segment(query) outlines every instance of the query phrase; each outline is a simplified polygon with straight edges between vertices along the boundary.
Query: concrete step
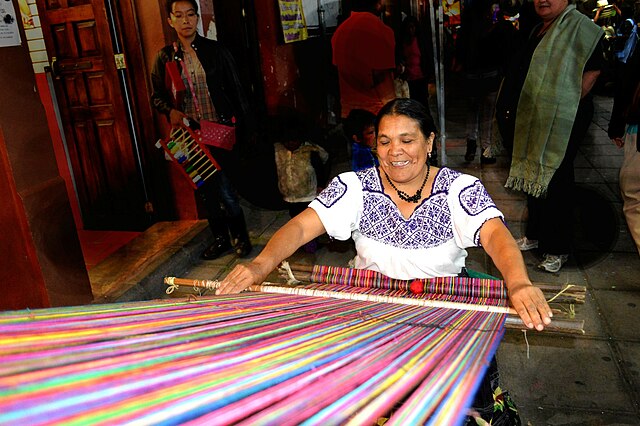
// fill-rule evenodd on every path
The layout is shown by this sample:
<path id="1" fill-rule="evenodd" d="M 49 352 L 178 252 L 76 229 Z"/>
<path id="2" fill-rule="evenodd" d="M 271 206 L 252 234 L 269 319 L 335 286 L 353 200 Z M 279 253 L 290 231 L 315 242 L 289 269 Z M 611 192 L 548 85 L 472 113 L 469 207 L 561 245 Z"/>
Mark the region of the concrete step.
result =
<path id="1" fill-rule="evenodd" d="M 183 220 L 168 222 L 158 222 L 144 232 L 91 269 L 89 275 L 95 303 L 104 303 L 149 300 L 163 297 L 166 287 L 163 283 L 163 277 L 167 275 L 179 275 L 189 269 L 197 260 L 212 238 L 206 220 Z"/>

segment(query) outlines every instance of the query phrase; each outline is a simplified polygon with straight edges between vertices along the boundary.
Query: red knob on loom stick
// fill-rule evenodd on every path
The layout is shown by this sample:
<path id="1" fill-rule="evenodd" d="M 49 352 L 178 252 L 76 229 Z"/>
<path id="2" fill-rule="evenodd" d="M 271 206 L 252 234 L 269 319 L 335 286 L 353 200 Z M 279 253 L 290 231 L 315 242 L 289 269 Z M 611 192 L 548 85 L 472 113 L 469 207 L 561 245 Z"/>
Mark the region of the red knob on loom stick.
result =
<path id="1" fill-rule="evenodd" d="M 424 288 L 424 284 L 421 280 L 415 279 L 410 285 L 410 291 L 414 294 L 421 294 L 425 292 Z"/>

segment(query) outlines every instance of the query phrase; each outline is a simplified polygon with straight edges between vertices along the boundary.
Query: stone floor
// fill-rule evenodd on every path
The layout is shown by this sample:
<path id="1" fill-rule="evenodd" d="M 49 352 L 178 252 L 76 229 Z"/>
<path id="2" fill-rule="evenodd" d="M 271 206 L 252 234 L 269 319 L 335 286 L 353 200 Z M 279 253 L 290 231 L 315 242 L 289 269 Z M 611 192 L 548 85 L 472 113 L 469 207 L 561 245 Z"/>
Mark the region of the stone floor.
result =
<path id="1" fill-rule="evenodd" d="M 559 273 L 551 274 L 536 269 L 542 254 L 534 250 L 523 253 L 533 282 L 570 283 L 587 286 L 587 303 L 576 306 L 575 317 L 585 321 L 585 335 L 579 336 L 508 330 L 498 352 L 503 387 L 509 390 L 519 408 L 524 425 L 640 425 L 640 331 L 637 327 L 640 322 L 640 260 L 623 218 L 618 185 L 618 172 L 623 153 L 612 145 L 605 132 L 612 104 L 610 98 L 596 97 L 596 115 L 576 161 L 577 201 L 574 211 L 576 249 L 567 265 Z M 525 197 L 503 189 L 508 166 L 506 157 L 500 156 L 496 165 L 464 164 L 464 107 L 453 99 L 447 106 L 446 160 L 449 167 L 478 176 L 505 214 L 508 225 L 515 237 L 522 235 L 525 216 Z M 203 279 L 218 279 L 224 277 L 240 260 L 231 254 L 212 261 L 202 261 L 197 256 L 211 236 L 204 222 L 189 225 L 190 230 L 162 256 L 162 270 L 146 281 L 144 289 L 134 288 L 120 294 L 119 300 L 161 297 L 162 287 L 160 276 L 164 274 Z M 256 256 L 276 230 L 288 220 L 288 212 L 262 209 L 244 201 L 243 205 L 254 246 L 251 257 Z M 322 238 L 320 248 L 314 255 L 298 251 L 290 261 L 297 263 L 343 265 L 353 256 L 353 247 L 348 243 L 338 243 Z M 471 268 L 498 275 L 490 259 L 479 249 L 471 249 L 468 263 Z M 345 165 L 337 164 L 335 172 Z M 100 264 L 92 272 L 99 272 Z"/>

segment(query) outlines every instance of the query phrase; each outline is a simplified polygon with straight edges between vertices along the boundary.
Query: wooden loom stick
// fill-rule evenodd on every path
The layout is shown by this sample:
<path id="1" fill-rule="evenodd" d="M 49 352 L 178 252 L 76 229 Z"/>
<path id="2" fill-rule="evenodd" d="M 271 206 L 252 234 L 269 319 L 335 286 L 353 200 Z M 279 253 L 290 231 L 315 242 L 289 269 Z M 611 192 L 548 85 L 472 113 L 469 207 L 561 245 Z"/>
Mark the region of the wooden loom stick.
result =
<path id="1" fill-rule="evenodd" d="M 279 286 L 276 284 L 267 282 L 267 285 L 251 286 L 246 290 L 253 291 L 286 294 L 296 294 L 323 297 L 321 293 L 333 293 L 330 295 L 324 296 L 344 299 L 361 300 L 388 303 L 395 303 L 409 305 L 431 307 L 443 307 L 454 309 L 472 310 L 490 312 L 500 312 L 508 314 L 505 324 L 506 328 L 522 330 L 526 329 L 522 321 L 513 308 L 500 307 L 481 305 L 473 305 L 455 302 L 448 302 L 418 299 L 412 299 L 396 297 L 355 294 L 355 297 L 345 297 L 345 293 L 313 290 L 309 289 Z M 584 335 L 584 321 L 562 319 L 554 317 L 550 324 L 545 325 L 545 331 Z M 180 285 L 191 287 L 196 287 L 214 290 L 219 287 L 219 282 L 212 280 L 202 280 L 171 277 L 165 277 L 164 282 L 168 285 L 167 292 L 169 294 Z M 372 298 L 385 298 L 386 300 L 376 300 Z M 469 306 L 480 309 L 469 309 Z M 399 299 L 399 301 L 394 301 L 390 299 Z M 370 297 L 366 299 L 362 296 Z"/>
<path id="2" fill-rule="evenodd" d="M 306 296 L 327 297 L 383 303 L 390 303 L 425 307 L 455 309 L 474 311 L 511 314 L 516 315 L 517 313 L 513 308 L 507 307 L 484 305 L 476 305 L 457 302 L 453 302 L 423 299 L 417 299 L 379 295 L 374 295 L 358 293 L 349 293 L 334 291 L 309 289 L 298 287 L 283 287 L 274 283 L 266 282 L 261 285 L 252 285 L 246 290 L 250 291 L 285 294 L 293 294 Z M 192 280 L 173 277 L 166 277 L 164 281 L 169 285 L 185 285 L 195 287 L 203 287 L 209 289 L 214 289 L 219 287 L 219 282 L 208 280 Z"/>
<path id="3" fill-rule="evenodd" d="M 585 304 L 586 287 L 573 284 L 563 284 L 541 283 L 535 283 L 532 284 L 541 290 L 548 302 L 562 305 Z M 312 277 L 316 269 L 317 265 L 298 264 L 290 264 L 284 261 L 278 269 L 283 278 L 296 281 L 301 284 L 312 283 Z M 545 326 L 545 331 L 572 334 L 584 334 L 584 321 L 571 318 L 562 318 L 565 312 L 561 311 L 555 310 L 556 314 L 551 323 Z M 511 314 L 507 317 L 506 328 L 523 330 L 524 326 L 519 316 Z"/>
<path id="4" fill-rule="evenodd" d="M 300 287 L 281 287 L 272 283 L 264 282 L 266 284 L 250 286 L 247 290 L 272 293 L 289 294 L 308 296 L 326 297 L 374 302 L 381 303 L 388 303 L 437 308 L 454 309 L 474 311 L 512 314 L 516 315 L 516 311 L 512 308 L 508 307 L 485 305 L 478 305 L 455 302 L 421 299 L 417 299 L 379 295 L 374 295 L 358 293 L 350 293 L 334 291 L 309 289 Z"/>

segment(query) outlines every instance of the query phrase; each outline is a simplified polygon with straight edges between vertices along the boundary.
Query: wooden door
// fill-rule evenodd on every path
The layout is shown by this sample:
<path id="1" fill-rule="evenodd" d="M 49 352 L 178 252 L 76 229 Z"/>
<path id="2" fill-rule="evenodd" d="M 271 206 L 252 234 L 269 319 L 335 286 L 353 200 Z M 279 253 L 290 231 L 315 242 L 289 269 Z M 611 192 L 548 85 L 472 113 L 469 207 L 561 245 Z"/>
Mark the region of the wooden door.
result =
<path id="1" fill-rule="evenodd" d="M 145 212 L 145 192 L 136 149 L 133 143 L 125 102 L 115 63 L 107 5 L 104 0 L 37 0 L 44 38 L 52 63 L 57 100 L 59 105 L 75 184 L 85 229 L 143 229 L 149 221 Z"/>

